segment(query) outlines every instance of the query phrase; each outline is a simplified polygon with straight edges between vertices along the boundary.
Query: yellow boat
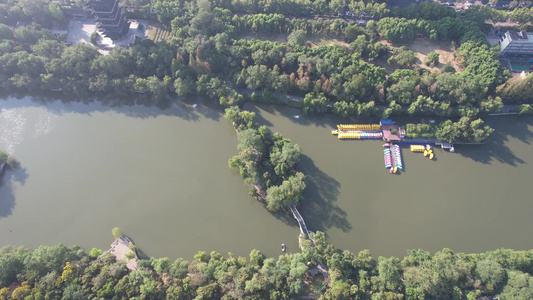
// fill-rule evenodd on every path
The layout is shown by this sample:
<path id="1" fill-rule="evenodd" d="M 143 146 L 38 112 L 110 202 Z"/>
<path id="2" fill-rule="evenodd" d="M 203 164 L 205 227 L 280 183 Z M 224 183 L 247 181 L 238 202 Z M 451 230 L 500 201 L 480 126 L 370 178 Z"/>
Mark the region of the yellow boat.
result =
<path id="1" fill-rule="evenodd" d="M 416 152 L 423 152 L 425 149 L 426 148 L 422 145 L 411 145 L 410 147 L 411 151 Z"/>
<path id="2" fill-rule="evenodd" d="M 434 155 L 432 152 L 429 156 L 429 159 L 432 160 L 433 160 L 434 156 Z"/>
<path id="3" fill-rule="evenodd" d="M 378 124 L 338 124 L 337 126 L 338 130 L 376 130 L 376 131 L 380 130 L 380 125 Z"/>
<path id="4" fill-rule="evenodd" d="M 424 151 L 424 156 L 428 156 L 428 154 L 429 154 L 427 150 Z"/>
<path id="5" fill-rule="evenodd" d="M 339 131 L 338 133 L 338 130 L 332 130 L 331 133 L 333 135 L 338 135 Z"/>
<path id="6" fill-rule="evenodd" d="M 394 167 L 393 169 L 393 173 L 397 173 L 397 167 Z"/>
<path id="7" fill-rule="evenodd" d="M 430 145 L 428 143 L 426 146 L 426 150 L 432 150 Z"/>

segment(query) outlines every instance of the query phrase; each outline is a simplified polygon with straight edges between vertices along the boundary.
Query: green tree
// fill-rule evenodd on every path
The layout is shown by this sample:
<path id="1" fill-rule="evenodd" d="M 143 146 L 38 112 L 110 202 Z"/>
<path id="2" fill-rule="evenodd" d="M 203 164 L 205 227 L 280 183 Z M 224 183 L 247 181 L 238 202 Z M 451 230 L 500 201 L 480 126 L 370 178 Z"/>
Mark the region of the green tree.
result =
<path id="1" fill-rule="evenodd" d="M 92 258 L 96 258 L 100 256 L 101 255 L 103 251 L 101 249 L 93 248 L 92 248 L 89 254 L 90 257 Z"/>
<path id="2" fill-rule="evenodd" d="M 354 102 L 339 101 L 334 103 L 333 110 L 334 113 L 339 115 L 345 117 L 349 115 L 357 115 L 358 113 L 359 104 Z"/>
<path id="3" fill-rule="evenodd" d="M 485 286 L 488 292 L 494 292 L 500 288 L 507 278 L 507 273 L 499 263 L 491 260 L 483 260 L 476 263 L 475 275 L 482 280 L 481 281 Z"/>
<path id="4" fill-rule="evenodd" d="M 526 24 L 532 21 L 533 19 L 533 8 L 529 7 L 530 8 L 518 8 L 514 9 L 509 15 L 512 22 L 517 22 L 520 24 Z"/>
<path id="5" fill-rule="evenodd" d="M 253 249 L 250 254 L 250 262 L 255 265 L 259 267 L 261 267 L 263 264 L 264 259 L 264 255 L 259 251 L 255 249 Z"/>
<path id="6" fill-rule="evenodd" d="M 327 111 L 328 107 L 328 100 L 324 95 L 323 93 L 317 94 L 311 93 L 307 93 L 303 100 L 303 110 L 304 114 L 315 113 L 323 113 Z"/>
<path id="7" fill-rule="evenodd" d="M 428 54 L 427 59 L 428 64 L 432 65 L 430 66 L 438 65 L 439 61 L 439 57 L 440 57 L 439 53 L 435 51 L 433 51 Z"/>
<path id="8" fill-rule="evenodd" d="M 517 114 L 533 114 L 533 106 L 530 104 L 521 104 L 518 108 L 517 112 L 519 113 Z"/>
<path id="9" fill-rule="evenodd" d="M 294 165 L 298 162 L 301 152 L 299 145 L 293 143 L 288 140 L 284 140 L 275 146 L 274 146 L 270 154 L 270 162 L 273 164 L 275 173 L 279 176 L 284 177 L 292 173 L 292 169 Z"/>
<path id="10" fill-rule="evenodd" d="M 394 100 L 390 102 L 389 105 L 384 111 L 382 116 L 383 118 L 387 118 L 392 115 L 401 115 L 403 111 L 401 105 L 397 104 Z"/>
<path id="11" fill-rule="evenodd" d="M 399 261 L 397 258 L 390 258 L 378 257 L 378 264 L 377 269 L 379 274 L 378 278 L 382 286 L 384 286 L 387 290 L 394 291 L 399 291 L 403 285 L 400 274 Z"/>
<path id="12" fill-rule="evenodd" d="M 400 66 L 409 68 L 413 66 L 417 61 L 414 51 L 410 50 L 408 50 L 404 47 L 400 47 L 396 54 L 388 59 L 388 63 L 390 64 L 394 62 L 398 64 Z"/>
<path id="13" fill-rule="evenodd" d="M 287 42 L 292 45 L 302 45 L 304 44 L 306 40 L 307 32 L 306 32 L 303 30 L 297 29 L 299 30 L 294 30 L 294 31 L 290 33 L 287 39 Z"/>
<path id="14" fill-rule="evenodd" d="M 90 41 L 93 45 L 97 45 L 99 36 L 99 35 L 96 31 L 94 32 L 90 35 Z"/>
<path id="15" fill-rule="evenodd" d="M 194 257 L 195 261 L 200 262 L 208 262 L 209 257 L 205 251 L 199 251 L 198 253 L 194 255 Z"/>
<path id="16" fill-rule="evenodd" d="M 356 38 L 357 38 L 362 35 L 364 36 L 364 30 L 362 27 L 355 24 L 345 27 L 344 32 L 343 32 L 345 40 L 349 43 L 350 43 L 356 40 Z"/>
<path id="17" fill-rule="evenodd" d="M 16 280 L 17 275 L 23 271 L 24 267 L 23 261 L 21 261 L 19 257 L 17 257 L 16 253 L 9 251 L 8 253 L 7 248 L 2 248 L 3 252 L 0 256 L 0 287 L 6 287 Z"/>
<path id="18" fill-rule="evenodd" d="M 112 229 L 112 233 L 114 238 L 117 239 L 123 235 L 122 230 L 121 232 L 120 228 L 116 227 Z"/>
<path id="19" fill-rule="evenodd" d="M 433 115 L 435 111 L 436 107 L 436 103 L 429 97 L 425 97 L 421 95 L 419 95 L 415 101 L 409 106 L 408 110 L 407 110 L 410 115 Z"/>
<path id="20" fill-rule="evenodd" d="M 303 190 L 305 189 L 306 185 L 304 181 L 305 175 L 299 172 L 294 175 L 283 181 L 281 185 L 277 186 L 272 186 L 267 189 L 267 194 L 266 199 L 267 205 L 267 209 L 273 212 L 276 212 L 280 210 L 293 204 L 298 204 L 302 197 Z"/>
<path id="21" fill-rule="evenodd" d="M 509 270 L 507 283 L 504 287 L 502 291 L 498 296 L 504 299 L 533 299 L 533 277 L 529 274 L 514 270 Z"/>
<path id="22" fill-rule="evenodd" d="M 0 24 L 0 39 L 13 39 L 14 37 L 13 31 L 8 26 L 4 24 Z"/>
<path id="23" fill-rule="evenodd" d="M 13 290 L 11 297 L 14 299 L 19 300 L 26 299 L 24 298 L 31 294 L 31 287 L 27 281 L 24 281 L 20 286 Z"/>

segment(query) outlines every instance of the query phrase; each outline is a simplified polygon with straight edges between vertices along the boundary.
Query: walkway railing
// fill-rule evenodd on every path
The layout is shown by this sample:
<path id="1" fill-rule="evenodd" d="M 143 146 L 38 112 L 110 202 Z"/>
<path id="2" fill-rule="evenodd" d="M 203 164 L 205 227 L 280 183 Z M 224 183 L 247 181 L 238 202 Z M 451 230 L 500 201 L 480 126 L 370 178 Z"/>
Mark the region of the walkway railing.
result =
<path id="1" fill-rule="evenodd" d="M 296 219 L 299 225 L 301 232 L 305 235 L 306 239 L 311 240 L 309 234 L 309 232 L 306 225 L 304 220 L 297 209 L 295 205 L 291 205 L 290 208 L 294 218 Z"/>

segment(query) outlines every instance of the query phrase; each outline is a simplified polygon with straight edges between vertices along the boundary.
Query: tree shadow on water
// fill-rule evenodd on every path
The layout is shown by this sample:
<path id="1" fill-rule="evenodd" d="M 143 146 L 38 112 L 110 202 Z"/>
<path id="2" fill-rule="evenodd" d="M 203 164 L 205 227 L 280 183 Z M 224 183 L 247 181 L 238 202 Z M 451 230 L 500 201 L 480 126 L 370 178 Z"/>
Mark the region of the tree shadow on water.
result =
<path id="1" fill-rule="evenodd" d="M 473 161 L 485 164 L 490 164 L 494 160 L 513 166 L 517 166 L 519 164 L 525 164 L 526 162 L 522 159 L 516 156 L 503 142 L 508 139 L 502 134 L 494 131 L 493 137 L 487 144 L 481 145 L 455 145 L 456 153 L 459 153 L 461 156 L 472 159 Z"/>
<path id="2" fill-rule="evenodd" d="M 197 96 L 172 98 L 167 98 L 156 102 L 149 98 L 145 97 L 134 97 L 127 99 L 109 97 L 105 97 L 94 99 L 80 99 L 68 96 L 58 97 L 51 97 L 45 96 L 33 95 L 19 98 L 11 97 L 7 97 L 2 104 L 3 108 L 13 108 L 39 106 L 43 106 L 49 111 L 55 114 L 60 115 L 67 113 L 74 113 L 91 115 L 92 113 L 101 112 L 101 113 L 112 112 L 122 114 L 128 117 L 145 119 L 166 116 L 177 117 L 189 121 L 197 122 L 201 120 L 201 116 L 215 121 L 219 121 L 223 118 L 224 108 L 216 101 L 202 97 Z"/>
<path id="3" fill-rule="evenodd" d="M 248 102 L 243 106 L 243 109 L 248 111 L 256 113 L 255 120 L 259 125 L 269 126 L 273 126 L 273 124 L 265 118 L 264 117 L 259 109 L 260 108 L 264 110 L 269 113 L 273 113 L 274 112 L 270 109 L 263 107 L 258 107 L 256 103 L 252 103 Z"/>
<path id="4" fill-rule="evenodd" d="M 0 176 L 0 218 L 7 217 L 12 214 L 15 204 L 14 186 L 12 185 L 16 182 L 20 183 L 21 185 L 25 185 L 26 180 L 29 176 L 25 168 L 20 167 L 14 170 L 7 170 L 2 174 Z"/>
<path id="5" fill-rule="evenodd" d="M 516 138 L 529 145 L 533 140 L 533 131 L 529 128 L 533 126 L 533 116 L 529 115 L 512 115 L 514 116 L 499 117 L 495 117 L 492 119 L 487 120 L 488 125 L 489 125 L 495 129 L 495 133 L 497 132 L 501 133 L 504 137 L 508 137 L 507 136 Z"/>
<path id="6" fill-rule="evenodd" d="M 305 115 L 302 110 L 302 109 L 286 105 L 280 104 L 253 103 L 253 111 L 255 111 L 257 115 L 260 115 L 259 109 L 266 111 L 268 113 L 281 116 L 289 120 L 294 123 L 304 126 L 310 126 L 310 125 L 332 129 L 336 128 L 336 124 L 338 124 L 338 120 L 335 115 L 327 114 L 313 114 Z"/>
<path id="7" fill-rule="evenodd" d="M 304 194 L 304 198 L 300 203 L 300 212 L 304 218 L 308 229 L 312 231 L 326 231 L 331 228 L 338 228 L 345 232 L 349 232 L 352 228 L 347 219 L 347 213 L 336 204 L 340 191 L 340 183 L 332 177 L 320 170 L 309 157 L 305 155 L 301 155 L 298 165 L 300 169 L 306 176 L 306 188 Z"/>
<path id="8" fill-rule="evenodd" d="M 529 117 L 514 116 L 489 120 L 488 124 L 495 129 L 488 142 L 482 145 L 456 145 L 456 153 L 480 163 L 489 164 L 494 160 L 504 164 L 515 166 L 522 164 L 526 164 L 526 162 L 515 154 L 506 144 L 510 137 L 518 139 L 524 143 L 529 145 L 533 140 L 533 132 L 529 129 L 533 124 L 533 118 Z"/>

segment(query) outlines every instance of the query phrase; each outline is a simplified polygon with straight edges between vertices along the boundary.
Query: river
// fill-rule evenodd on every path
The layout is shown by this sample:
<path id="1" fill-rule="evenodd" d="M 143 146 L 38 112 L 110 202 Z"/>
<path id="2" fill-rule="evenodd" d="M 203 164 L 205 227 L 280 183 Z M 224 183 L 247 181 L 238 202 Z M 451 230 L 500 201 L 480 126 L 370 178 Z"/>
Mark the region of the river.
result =
<path id="1" fill-rule="evenodd" d="M 15 172 L 7 172 L 0 190 L 0 245 L 17 244 L 34 248 L 40 245 L 76 244 L 90 250 L 92 246 L 107 250 L 113 239 L 111 229 L 118 226 L 149 256 L 191 259 L 197 251 L 217 251 L 225 255 L 230 251 L 238 255 L 247 256 L 252 249 L 258 249 L 270 256 L 281 254 L 281 244 L 285 242 L 288 251 L 298 251 L 296 222 L 289 224 L 282 222 L 265 210 L 262 205 L 248 195 L 248 189 L 236 171 L 228 168 L 228 159 L 237 154 L 237 138 L 231 123 L 224 119 L 220 110 L 199 104 L 195 109 L 189 104 L 179 103 L 165 110 L 140 106 L 112 108 L 93 103 L 87 105 L 79 103 L 65 104 L 58 101 L 42 104 L 32 102 L 27 98 L 23 100 L 11 99 L 0 101 L 0 149 L 5 149 L 20 161 L 22 167 Z"/>
<path id="2" fill-rule="evenodd" d="M 456 154 L 436 148 L 436 160 L 431 161 L 419 153 L 413 153 L 406 147 L 402 150 L 405 171 L 398 175 L 390 175 L 384 167 L 382 141 L 343 141 L 330 134 L 330 130 L 336 128 L 336 124 L 354 122 L 337 116 L 293 117 L 302 113 L 295 108 L 261 105 L 248 107 L 257 113 L 259 121 L 300 145 L 302 149 L 302 163 L 298 166 L 307 176 L 308 187 L 304 195 L 304 201 L 300 210 L 310 230 L 320 230 L 326 232 L 328 238 L 336 247 L 356 252 L 363 249 L 370 249 L 374 256 L 404 256 L 408 249 L 424 249 L 432 252 L 447 248 L 463 252 L 482 252 L 503 247 L 519 250 L 533 249 L 533 241 L 523 236 L 533 229 L 533 202 L 530 198 L 529 188 L 533 155 L 530 145 L 533 141 L 533 117 L 488 117 L 488 123 L 496 130 L 487 144 L 480 146 L 456 146 Z"/>
<path id="3" fill-rule="evenodd" d="M 166 109 L 138 106 L 116 108 L 94 103 L 31 102 L 30 98 L 18 99 L 9 98 L 0 102 L 0 146 L 21 161 L 21 169 L 5 174 L 0 191 L 0 245 L 16 244 L 31 247 L 61 243 L 106 249 L 112 240 L 111 229 L 118 226 L 149 256 L 191 259 L 198 250 L 228 252 L 246 256 L 254 248 L 270 256 L 280 255 L 280 243 L 286 243 L 289 251 L 297 251 L 298 228 L 295 221 L 279 219 L 267 212 L 262 205 L 250 197 L 237 172 L 228 168 L 228 159 L 236 153 L 236 134 L 219 109 L 201 102 L 177 103 Z M 403 256 L 407 249 L 421 248 L 434 251 L 447 247 L 457 251 L 478 252 L 504 247 L 519 249 L 533 249 L 533 241 L 522 236 L 532 228 L 533 220 L 529 215 L 533 205 L 528 196 L 528 164 L 533 161 L 533 152 L 529 149 L 533 136 L 533 118 L 498 117 L 488 121 L 497 130 L 487 145 L 479 147 L 456 147 L 457 154 L 436 150 L 437 161 L 431 161 L 419 154 L 403 151 L 406 171 L 398 175 L 388 174 L 383 166 L 382 143 L 377 141 L 340 141 L 329 133 L 336 123 L 345 122 L 332 115 L 294 118 L 300 111 L 289 107 L 246 105 L 258 114 L 258 121 L 299 144 L 303 153 L 298 169 L 307 174 L 307 188 L 300 210 L 310 230 L 323 230 L 336 247 L 353 251 L 370 249 L 374 255 Z"/>

